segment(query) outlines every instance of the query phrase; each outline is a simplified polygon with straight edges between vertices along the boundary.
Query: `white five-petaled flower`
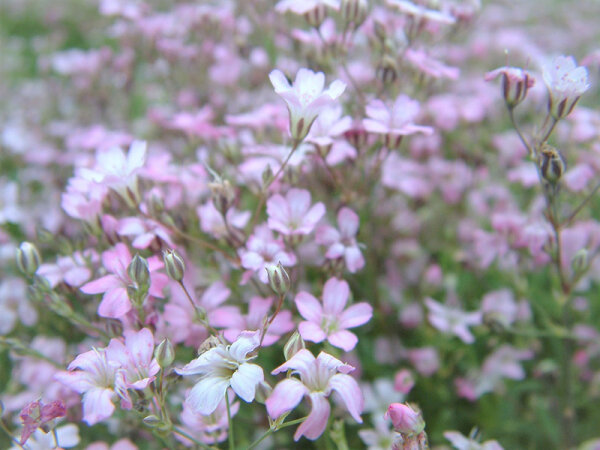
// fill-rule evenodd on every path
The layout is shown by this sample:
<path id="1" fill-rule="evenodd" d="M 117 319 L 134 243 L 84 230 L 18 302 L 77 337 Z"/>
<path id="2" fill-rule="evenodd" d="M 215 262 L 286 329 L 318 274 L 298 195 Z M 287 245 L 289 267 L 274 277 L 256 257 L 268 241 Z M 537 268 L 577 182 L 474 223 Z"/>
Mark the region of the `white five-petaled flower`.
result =
<path id="1" fill-rule="evenodd" d="M 578 67 L 573 57 L 560 55 L 543 65 L 542 70 L 544 80 L 550 93 L 549 108 L 552 115 L 556 120 L 566 117 L 573 109 L 580 97 L 590 86 L 588 79 L 588 73 L 586 68 L 581 66 Z"/>
<path id="2" fill-rule="evenodd" d="M 295 141 L 302 141 L 308 133 L 313 122 L 324 108 L 334 104 L 335 100 L 345 91 L 346 84 L 338 79 L 332 82 L 328 89 L 324 90 L 325 80 L 325 75 L 321 72 L 316 73 L 309 69 L 301 68 L 298 72 L 292 86 L 281 71 L 275 70 L 270 73 L 269 77 L 276 92 L 286 101 L 290 116 L 290 132 Z"/>
<path id="3" fill-rule="evenodd" d="M 227 390 L 230 385 L 234 392 L 246 402 L 254 401 L 256 386 L 265 379 L 261 366 L 247 362 L 252 359 L 248 354 L 257 348 L 260 342 L 260 331 L 250 332 L 244 330 L 233 344 L 229 345 L 220 344 L 203 353 L 181 369 L 176 369 L 177 373 L 184 376 L 195 375 L 201 375 L 200 379 L 187 396 L 186 401 L 193 410 L 204 415 L 212 414 L 225 396 Z"/>

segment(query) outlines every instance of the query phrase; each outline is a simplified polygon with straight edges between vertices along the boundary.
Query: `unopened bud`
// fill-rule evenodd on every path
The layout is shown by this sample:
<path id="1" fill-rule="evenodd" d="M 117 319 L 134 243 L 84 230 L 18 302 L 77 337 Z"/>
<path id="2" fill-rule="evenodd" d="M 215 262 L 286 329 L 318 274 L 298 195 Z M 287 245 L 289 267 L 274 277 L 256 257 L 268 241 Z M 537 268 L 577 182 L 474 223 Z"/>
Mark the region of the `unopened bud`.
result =
<path id="1" fill-rule="evenodd" d="M 33 276 L 37 270 L 41 262 L 41 258 L 39 253 L 35 245 L 26 241 L 21 243 L 16 253 L 16 260 L 19 270 L 26 275 Z"/>
<path id="2" fill-rule="evenodd" d="M 221 214 L 225 215 L 228 210 L 230 209 L 234 202 L 235 198 L 235 192 L 233 187 L 229 181 L 219 178 L 208 184 L 211 191 L 213 203 L 215 207 Z"/>
<path id="3" fill-rule="evenodd" d="M 396 62 L 394 58 L 388 55 L 384 55 L 381 60 L 377 68 L 376 73 L 377 78 L 384 84 L 389 84 L 394 82 L 397 78 L 397 69 Z"/>
<path id="4" fill-rule="evenodd" d="M 185 270 L 185 264 L 183 259 L 175 250 L 171 249 L 164 252 L 163 255 L 163 259 L 168 276 L 175 281 L 181 282 L 184 276 Z"/>
<path id="5" fill-rule="evenodd" d="M 151 415 L 144 417 L 143 422 L 143 423 L 150 428 L 156 429 L 160 431 L 164 431 L 168 429 L 169 429 L 169 425 L 155 415 Z"/>
<path id="6" fill-rule="evenodd" d="M 129 277 L 136 285 L 139 289 L 143 290 L 148 289 L 150 280 L 150 273 L 148 264 L 147 260 L 136 253 L 132 260 L 127 269 Z"/>
<path id="7" fill-rule="evenodd" d="M 173 363 L 175 356 L 174 348 L 170 340 L 167 338 L 161 341 L 155 350 L 154 355 L 160 367 L 164 369 L 168 367 Z"/>
<path id="8" fill-rule="evenodd" d="M 324 20 L 327 16 L 327 10 L 325 5 L 321 3 L 316 3 L 316 6 L 312 9 L 303 14 L 308 24 L 315 28 L 320 27 Z"/>
<path id="9" fill-rule="evenodd" d="M 551 184 L 556 184 L 562 177 L 566 170 L 566 163 L 560 151 L 553 147 L 547 144 L 543 144 L 539 151 L 539 160 L 538 162 L 541 174 L 544 179 Z"/>
<path id="10" fill-rule="evenodd" d="M 261 404 L 265 404 L 266 400 L 271 394 L 273 392 L 273 388 L 266 382 L 262 381 L 257 385 L 256 389 L 256 393 L 255 400 Z"/>
<path id="11" fill-rule="evenodd" d="M 368 10 L 368 5 L 366 0 L 342 0 L 341 3 L 340 8 L 344 22 L 347 24 L 353 23 L 355 28 L 360 27 L 365 20 L 367 16 Z"/>
<path id="12" fill-rule="evenodd" d="M 301 336 L 298 331 L 295 331 L 285 344 L 283 349 L 283 353 L 287 362 L 289 360 L 299 351 L 306 348 L 305 342 Z"/>
<path id="13" fill-rule="evenodd" d="M 274 293 L 282 297 L 286 295 L 290 288 L 291 283 L 290 278 L 288 274 L 283 267 L 280 262 L 276 265 L 267 265 L 266 268 L 267 271 L 269 284 Z"/>
<path id="14" fill-rule="evenodd" d="M 572 269 L 576 276 L 583 274 L 588 268 L 589 263 L 588 250 L 584 248 L 576 252 L 571 261 L 571 265 Z"/>
<path id="15" fill-rule="evenodd" d="M 425 423 L 421 416 L 421 413 L 417 411 L 407 404 L 395 403 L 391 403 L 384 417 L 391 418 L 394 429 L 401 434 L 408 436 L 412 436 L 420 434 L 425 429 Z"/>

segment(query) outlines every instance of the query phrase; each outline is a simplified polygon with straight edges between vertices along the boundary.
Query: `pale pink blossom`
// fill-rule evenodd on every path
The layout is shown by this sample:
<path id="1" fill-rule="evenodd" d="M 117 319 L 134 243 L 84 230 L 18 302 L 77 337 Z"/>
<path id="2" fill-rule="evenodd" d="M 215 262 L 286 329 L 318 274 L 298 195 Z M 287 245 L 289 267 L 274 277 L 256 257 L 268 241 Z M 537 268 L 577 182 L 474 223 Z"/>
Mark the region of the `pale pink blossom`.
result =
<path id="1" fill-rule="evenodd" d="M 112 339 L 109 345 L 111 360 L 118 364 L 121 377 L 119 381 L 124 389 L 136 389 L 141 390 L 146 388 L 154 379 L 160 368 L 154 356 L 154 339 L 151 331 L 145 328 L 138 331 L 124 331 L 125 343 L 117 339 Z"/>
<path id="2" fill-rule="evenodd" d="M 206 415 L 213 413 L 226 394 L 227 388 L 231 387 L 236 394 L 246 402 L 254 401 L 256 386 L 265 379 L 261 366 L 248 362 L 254 358 L 248 355 L 260 345 L 260 332 L 243 332 L 233 344 L 229 345 L 220 344 L 206 351 L 181 369 L 176 369 L 177 373 L 184 376 L 200 375 L 200 379 L 190 391 L 186 399 L 193 411 Z"/>
<path id="3" fill-rule="evenodd" d="M 325 76 L 322 72 L 316 73 L 309 69 L 302 68 L 298 71 L 293 86 L 289 83 L 284 74 L 278 70 L 271 71 L 269 77 L 276 92 L 286 101 L 290 116 L 290 131 L 293 138 L 297 141 L 302 141 L 308 133 L 314 121 L 322 110 L 329 106 L 334 105 L 337 98 L 345 91 L 346 84 L 339 80 L 334 81 L 329 88 L 324 90 Z"/>
<path id="4" fill-rule="evenodd" d="M 339 0 L 280 0 L 275 7 L 276 11 L 281 12 L 289 11 L 299 15 L 303 15 L 317 8 L 326 6 L 335 10 L 339 10 Z"/>
<path id="5" fill-rule="evenodd" d="M 526 98 L 527 92 L 535 83 L 535 78 L 528 72 L 521 68 L 504 66 L 487 73 L 484 78 L 487 82 L 501 76 L 502 82 L 502 91 L 504 99 L 510 107 L 514 107 Z"/>
<path id="6" fill-rule="evenodd" d="M 343 207 L 338 211 L 337 220 L 339 230 L 328 225 L 324 225 L 317 228 L 315 239 L 317 243 L 328 247 L 325 257 L 331 259 L 343 258 L 348 269 L 351 273 L 355 273 L 364 267 L 365 261 L 356 239 L 359 226 L 359 217 L 354 211 L 347 207 Z"/>
<path id="7" fill-rule="evenodd" d="M 474 342 L 475 340 L 468 327 L 482 324 L 482 313 L 479 311 L 468 313 L 459 309 L 460 308 L 445 306 L 430 298 L 426 298 L 425 303 L 429 310 L 428 318 L 430 322 L 435 328 L 444 333 L 454 334 L 464 342 L 470 344 Z"/>
<path id="8" fill-rule="evenodd" d="M 81 291 L 87 294 L 96 294 L 103 293 L 103 297 L 98 309 L 98 314 L 103 317 L 114 318 L 121 318 L 131 310 L 132 305 L 128 295 L 127 287 L 135 284 L 128 275 L 127 269 L 132 259 L 131 254 L 125 244 L 119 242 L 114 248 L 106 251 L 102 255 L 103 266 L 108 270 L 109 274 L 98 279 L 87 283 L 81 287 Z M 150 272 L 150 286 L 147 295 L 162 298 L 162 290 L 168 280 L 166 274 L 156 272 L 164 266 L 162 262 L 156 255 L 147 259 Z"/>
<path id="9" fill-rule="evenodd" d="M 449 66 L 434 58 L 422 50 L 409 49 L 404 54 L 406 61 L 413 65 L 416 69 L 432 78 L 447 78 L 451 80 L 457 80 L 460 74 L 460 70 L 456 67 Z"/>
<path id="10" fill-rule="evenodd" d="M 443 433 L 445 438 L 450 441 L 455 450 L 503 450 L 503 448 L 498 442 L 494 440 L 490 440 L 482 443 L 480 443 L 473 439 L 466 437 L 457 431 L 447 431 Z"/>
<path id="11" fill-rule="evenodd" d="M 545 62 L 542 67 L 542 72 L 544 80 L 550 93 L 550 112 L 556 120 L 567 116 L 573 109 L 575 105 L 583 93 L 589 89 L 588 73 L 586 68 L 582 66 L 577 66 L 573 57 L 560 55 L 555 57 L 550 61 Z"/>
<path id="12" fill-rule="evenodd" d="M 267 202 L 268 227 L 280 233 L 285 236 L 300 236 L 310 234 L 325 213 L 325 207 L 323 203 L 319 202 L 311 206 L 311 196 L 309 191 L 301 189 L 292 188 L 287 193 L 285 197 L 279 194 L 272 196 Z"/>
<path id="13" fill-rule="evenodd" d="M 338 393 L 341 401 L 350 414 L 359 423 L 363 423 L 360 415 L 363 409 L 364 400 L 357 382 L 348 373 L 355 369 L 326 353 L 321 352 L 316 359 L 310 351 L 302 349 L 289 360 L 274 370 L 272 375 L 291 370 L 293 374 L 298 374 L 300 378 L 290 377 L 278 383 L 266 402 L 267 411 L 272 419 L 276 419 L 285 413 L 294 410 L 305 395 L 311 400 L 311 411 L 304 422 L 299 426 L 294 435 L 294 440 L 298 441 L 303 435 L 312 440 L 317 439 L 325 431 L 330 413 L 330 405 L 326 398 L 334 391 Z"/>
<path id="14" fill-rule="evenodd" d="M 326 283 L 323 290 L 323 304 L 308 292 L 303 291 L 297 294 L 295 302 L 298 309 L 305 321 L 300 323 L 298 329 L 303 339 L 318 343 L 327 339 L 329 343 L 346 351 L 350 351 L 356 346 L 358 339 L 354 333 L 350 332 L 347 328 L 353 328 L 365 324 L 372 318 L 373 308 L 366 302 L 357 303 L 344 310 L 350 294 L 349 286 L 346 281 L 330 278 Z"/>
<path id="15" fill-rule="evenodd" d="M 99 259 L 99 255 L 94 250 L 86 250 L 82 252 L 75 252 L 69 256 L 58 257 L 55 264 L 46 263 L 39 266 L 36 274 L 43 277 L 47 280 L 52 288 L 62 282 L 70 286 L 76 287 L 80 286 L 88 280 L 91 275 L 91 271 L 87 266 L 88 261 L 94 263 Z"/>
<path id="16" fill-rule="evenodd" d="M 45 431 L 41 428 L 36 430 L 32 435 L 25 446 L 14 446 L 10 447 L 10 450 L 21 450 L 24 448 L 28 450 L 53 450 L 77 447 L 80 442 L 79 431 L 77 425 L 69 423 L 69 424 L 62 425 L 51 431 Z"/>
<path id="17" fill-rule="evenodd" d="M 135 248 L 140 249 L 145 249 L 149 247 L 153 244 L 160 246 L 162 240 L 169 248 L 174 248 L 175 246 L 167 229 L 157 222 L 151 219 L 144 219 L 137 217 L 127 217 L 119 220 L 117 227 L 117 233 L 122 236 L 126 236 L 132 239 L 131 245 Z"/>

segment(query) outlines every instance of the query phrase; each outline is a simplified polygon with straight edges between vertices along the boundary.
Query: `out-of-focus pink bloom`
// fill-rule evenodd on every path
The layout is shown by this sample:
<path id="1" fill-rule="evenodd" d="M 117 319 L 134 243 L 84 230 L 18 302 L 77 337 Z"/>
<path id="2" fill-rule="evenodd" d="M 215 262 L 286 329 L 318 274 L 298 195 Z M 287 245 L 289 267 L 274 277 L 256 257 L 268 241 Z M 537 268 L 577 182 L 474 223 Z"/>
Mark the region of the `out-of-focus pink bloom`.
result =
<path id="1" fill-rule="evenodd" d="M 254 271 L 262 282 L 266 284 L 268 280 L 267 272 L 265 267 L 269 264 L 276 264 L 280 263 L 284 266 L 293 266 L 296 262 L 296 256 L 291 252 L 286 251 L 285 246 L 282 239 L 275 239 L 266 224 L 257 228 L 252 236 L 248 239 L 246 249 L 241 249 L 238 251 L 241 259 L 241 263 L 244 268 Z"/>
<path id="2" fill-rule="evenodd" d="M 228 230 L 223 220 L 223 216 L 216 209 L 212 201 L 208 201 L 207 203 L 198 207 L 196 211 L 199 218 L 202 231 L 210 234 L 218 238 L 222 238 L 228 235 Z M 250 218 L 251 213 L 248 211 L 239 211 L 232 207 L 227 210 L 226 216 L 228 225 L 231 227 L 239 229 L 243 229 Z"/>
<path id="3" fill-rule="evenodd" d="M 138 447 L 134 444 L 128 439 L 120 439 L 110 446 L 106 443 L 102 442 L 95 442 L 87 446 L 85 450 L 138 450 Z"/>
<path id="4" fill-rule="evenodd" d="M 506 102 L 510 107 L 514 107 L 524 100 L 527 94 L 528 89 L 534 86 L 535 82 L 535 78 L 528 72 L 521 68 L 504 66 L 487 73 L 484 77 L 486 81 L 490 81 L 500 76 L 502 80 L 502 90 L 503 96 Z"/>
<path id="5" fill-rule="evenodd" d="M 327 108 L 323 109 L 314 122 L 308 135 L 306 140 L 311 143 L 324 154 L 327 154 L 329 150 L 334 143 L 334 138 L 341 135 L 350 129 L 352 125 L 352 118 L 349 116 L 342 117 L 342 109 L 341 105 L 334 105 Z"/>
<path id="6" fill-rule="evenodd" d="M 134 248 L 145 249 L 149 247 L 154 243 L 162 241 L 170 248 L 174 248 L 175 246 L 166 228 L 157 222 L 151 219 L 142 219 L 138 217 L 129 217 L 118 220 L 117 233 L 122 236 L 127 236 L 133 239 L 131 244 Z"/>
<path id="7" fill-rule="evenodd" d="M 231 342 L 236 340 L 243 330 L 261 330 L 263 326 L 265 317 L 266 319 L 273 303 L 273 298 L 252 297 L 249 302 L 248 313 L 243 316 L 240 314 L 229 314 L 228 317 L 223 317 L 222 324 L 226 321 L 230 323 L 224 331 L 224 335 L 227 340 Z M 278 341 L 281 336 L 295 328 L 291 312 L 286 310 L 281 310 L 269 325 L 268 330 L 263 339 L 262 346 L 268 346 L 273 344 Z"/>
<path id="8" fill-rule="evenodd" d="M 106 251 L 102 255 L 103 266 L 111 273 L 88 283 L 81 287 L 81 291 L 87 294 L 104 294 L 98 309 L 98 314 L 103 317 L 114 318 L 121 318 L 131 310 L 132 306 L 128 296 L 127 288 L 135 284 L 130 278 L 127 272 L 127 268 L 132 259 L 130 252 L 126 245 L 119 242 L 114 248 Z M 150 286 L 147 294 L 156 297 L 162 297 L 162 290 L 168 280 L 167 274 L 156 272 L 164 266 L 158 257 L 154 256 L 147 259 L 150 272 Z"/>
<path id="9" fill-rule="evenodd" d="M 259 347 L 260 332 L 256 332 L 243 332 L 233 344 L 227 346 L 220 344 L 203 353 L 197 358 L 193 360 L 181 369 L 176 369 L 177 373 L 184 376 L 198 375 L 202 377 L 191 390 L 186 399 L 193 411 L 206 415 L 212 414 L 226 395 L 227 388 L 231 386 L 234 392 L 246 402 L 254 401 L 256 386 L 265 379 L 261 366 L 247 362 L 253 358 L 247 355 Z"/>
<path id="10" fill-rule="evenodd" d="M 292 86 L 280 70 L 273 70 L 269 76 L 276 93 L 280 95 L 286 102 L 289 110 L 290 118 L 290 131 L 293 138 L 297 141 L 302 141 L 308 133 L 314 121 L 321 111 L 327 107 L 335 104 L 335 100 L 344 92 L 346 85 L 341 80 L 336 80 L 324 91 L 325 75 L 321 72 L 316 73 L 309 69 L 301 68 L 298 72 Z M 304 1 L 295 3 L 305 3 Z"/>
<path id="11" fill-rule="evenodd" d="M 400 403 L 392 403 L 387 410 L 385 417 L 391 419 L 394 429 L 400 433 L 408 435 L 419 434 L 424 430 L 425 424 L 421 416 L 421 414 L 413 409 L 408 405 Z"/>
<path id="12" fill-rule="evenodd" d="M 411 349 L 407 351 L 407 357 L 420 375 L 427 376 L 431 376 L 439 369 L 440 363 L 438 354 L 435 348 L 431 347 L 419 348 Z"/>
<path id="13" fill-rule="evenodd" d="M 97 262 L 98 258 L 98 254 L 92 250 L 88 250 L 81 252 L 76 252 L 69 256 L 58 257 L 55 264 L 44 263 L 40 265 L 36 274 L 43 277 L 47 280 L 51 287 L 55 287 L 59 283 L 63 282 L 70 286 L 77 287 L 81 285 L 90 278 L 91 272 L 87 265 L 87 260 L 93 263 Z"/>
<path id="14" fill-rule="evenodd" d="M 402 158 L 395 153 L 392 153 L 383 168 L 382 179 L 382 183 L 386 186 L 395 189 L 412 198 L 426 198 L 432 193 L 434 186 L 432 182 L 428 179 L 426 167 L 412 159 Z"/>
<path id="15" fill-rule="evenodd" d="M 23 280 L 19 278 L 12 278 L 6 277 L 0 284 L 0 336 L 8 334 L 12 331 L 19 321 L 26 326 L 32 326 L 37 322 L 38 318 L 37 310 L 33 306 L 27 297 L 26 286 Z"/>
<path id="16" fill-rule="evenodd" d="M 297 294 L 295 302 L 300 313 L 306 321 L 300 323 L 298 329 L 303 339 L 319 343 L 326 339 L 333 345 L 349 352 L 356 346 L 358 339 L 354 333 L 350 332 L 347 328 L 353 328 L 367 323 L 372 317 L 372 307 L 366 302 L 357 303 L 344 310 L 350 293 L 349 287 L 346 281 L 332 278 L 326 282 L 323 291 L 323 304 L 309 293 L 303 291 Z"/>
<path id="17" fill-rule="evenodd" d="M 309 397 L 311 402 L 311 412 L 303 423 L 299 426 L 294 435 L 294 440 L 297 441 L 303 436 L 315 441 L 325 430 L 330 412 L 330 406 L 327 398 L 332 391 L 336 391 L 349 413 L 359 423 L 363 423 L 360 415 L 363 409 L 364 400 L 358 384 L 351 376 L 346 375 L 355 368 L 340 361 L 327 353 L 321 352 L 316 359 L 309 350 L 302 349 L 289 360 L 274 370 L 271 374 L 276 374 L 289 370 L 299 375 L 300 379 L 290 377 L 278 383 L 266 402 L 267 410 L 271 418 L 275 419 L 294 409 L 305 395 Z"/>
<path id="18" fill-rule="evenodd" d="M 390 148 L 395 148 L 399 145 L 400 141 L 403 136 L 417 133 L 432 134 L 434 130 L 430 127 L 413 124 L 420 111 L 419 102 L 405 95 L 400 95 L 396 99 L 390 109 L 382 100 L 373 100 L 368 103 L 366 107 L 366 113 L 368 118 L 363 120 L 363 125 L 368 132 L 385 135 L 386 139 L 385 145 Z"/>
<path id="19" fill-rule="evenodd" d="M 193 437 L 206 444 L 214 444 L 222 442 L 226 439 L 229 426 L 226 402 L 224 397 L 211 415 L 203 415 L 195 412 L 186 399 L 183 404 L 183 409 L 180 418 L 185 430 Z M 230 404 L 230 412 L 232 418 L 239 412 L 240 402 L 233 402 L 235 395 L 230 389 L 227 393 Z M 180 435 L 176 435 L 176 438 L 188 446 L 193 446 L 193 442 Z"/>
<path id="20" fill-rule="evenodd" d="M 578 164 L 566 172 L 562 180 L 566 187 L 575 192 L 579 192 L 585 189 L 590 181 L 594 178 L 596 174 L 594 170 L 587 164 Z"/>
<path id="21" fill-rule="evenodd" d="M 88 179 L 89 171 L 86 169 L 80 169 L 75 171 L 75 176 L 69 179 L 66 189 L 61 198 L 61 205 L 64 211 L 71 217 L 82 220 L 89 223 L 97 224 L 98 218 L 102 212 L 102 203 L 108 192 L 108 188 L 106 186 L 99 184 L 93 179 Z"/>
<path id="22" fill-rule="evenodd" d="M 583 93 L 589 89 L 588 73 L 586 68 L 581 66 L 578 67 L 573 57 L 562 56 L 557 56 L 543 64 L 542 69 L 543 77 L 550 94 L 549 108 L 552 115 L 555 119 L 565 118 L 572 111 L 575 105 Z"/>
<path id="23" fill-rule="evenodd" d="M 426 298 L 425 303 L 429 310 L 428 318 L 431 324 L 440 331 L 447 333 L 456 335 L 464 342 L 469 344 L 474 342 L 475 338 L 471 333 L 468 327 L 482 324 L 482 313 L 479 311 L 468 313 L 457 308 L 445 306 L 430 298 Z"/>
<path id="24" fill-rule="evenodd" d="M 483 297 L 481 305 L 481 311 L 486 322 L 492 321 L 500 324 L 505 327 L 511 326 L 517 319 L 519 311 L 519 307 L 515 300 L 512 292 L 508 289 L 500 289 L 502 290 L 493 291 L 488 293 Z"/>
<path id="25" fill-rule="evenodd" d="M 78 431 L 78 427 L 74 424 L 67 424 L 58 427 L 51 431 L 46 432 L 41 429 L 35 430 L 25 446 L 14 446 L 10 447 L 10 450 L 21 450 L 25 448 L 29 450 L 52 450 L 76 447 L 79 443 L 80 439 Z"/>
<path id="26" fill-rule="evenodd" d="M 62 401 L 58 400 L 45 404 L 38 400 L 30 403 L 20 411 L 19 416 L 23 425 L 20 442 L 22 446 L 36 429 L 37 429 L 56 418 L 66 416 L 66 408 Z"/>
<path id="27" fill-rule="evenodd" d="M 480 443 L 470 438 L 466 437 L 459 432 L 455 431 L 444 431 L 444 437 L 450 441 L 453 447 L 457 450 L 503 450 L 503 448 L 497 441 L 493 440 L 488 441 Z"/>
<path id="28" fill-rule="evenodd" d="M 286 236 L 300 236 L 310 234 L 325 213 L 325 206 L 320 201 L 311 207 L 311 196 L 309 191 L 301 189 L 291 188 L 284 197 L 278 194 L 271 197 L 267 202 L 268 225 L 271 229 L 280 233 Z"/>
<path id="29" fill-rule="evenodd" d="M 414 50 L 409 48 L 404 55 L 405 59 L 410 63 L 418 70 L 424 74 L 434 78 L 447 78 L 451 80 L 457 80 L 460 74 L 460 70 L 455 67 L 448 66 L 428 55 L 425 51 L 419 50 Z"/>
<path id="30" fill-rule="evenodd" d="M 338 213 L 337 220 L 339 230 L 328 225 L 324 225 L 317 228 L 315 239 L 317 243 L 328 247 L 325 257 L 331 259 L 343 258 L 348 269 L 353 274 L 364 267 L 365 262 L 360 249 L 356 240 L 356 236 L 359 226 L 359 217 L 354 211 L 347 207 L 342 207 Z"/>
<path id="31" fill-rule="evenodd" d="M 394 381 L 394 389 L 400 392 L 406 396 L 412 389 L 415 383 L 413 375 L 411 371 L 407 369 L 402 369 L 395 374 Z"/>

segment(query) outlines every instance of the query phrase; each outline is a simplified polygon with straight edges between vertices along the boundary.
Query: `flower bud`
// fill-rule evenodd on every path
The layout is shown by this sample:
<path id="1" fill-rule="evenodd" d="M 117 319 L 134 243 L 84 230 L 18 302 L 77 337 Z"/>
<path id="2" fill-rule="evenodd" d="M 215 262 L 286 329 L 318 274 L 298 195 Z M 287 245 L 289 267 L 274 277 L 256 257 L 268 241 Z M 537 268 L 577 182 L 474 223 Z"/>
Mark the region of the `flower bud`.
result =
<path id="1" fill-rule="evenodd" d="M 360 27 L 365 20 L 367 16 L 368 10 L 368 5 L 366 0 L 342 0 L 340 8 L 344 22 L 344 23 L 348 25 L 353 22 L 355 28 Z"/>
<path id="2" fill-rule="evenodd" d="M 425 427 L 425 423 L 421 416 L 420 412 L 415 411 L 412 407 L 407 404 L 395 403 L 391 403 L 384 417 L 391 418 L 394 429 L 401 434 L 409 436 L 421 434 Z"/>
<path id="3" fill-rule="evenodd" d="M 588 250 L 584 248 L 576 252 L 571 261 L 571 267 L 576 277 L 582 274 L 588 269 L 589 263 Z"/>
<path id="4" fill-rule="evenodd" d="M 299 351 L 306 348 L 305 343 L 298 331 L 295 331 L 285 344 L 283 350 L 283 354 L 287 362 L 289 360 Z"/>
<path id="5" fill-rule="evenodd" d="M 163 252 L 163 258 L 166 270 L 169 277 L 175 281 L 180 282 L 182 281 L 185 271 L 185 264 L 183 259 L 175 250 L 171 249 Z"/>
<path id="6" fill-rule="evenodd" d="M 150 428 L 156 429 L 162 431 L 163 431 L 169 428 L 169 425 L 165 423 L 165 422 L 155 415 L 149 415 L 145 417 L 144 416 L 143 423 Z"/>
<path id="7" fill-rule="evenodd" d="M 167 338 L 161 341 L 155 350 L 154 355 L 160 367 L 164 369 L 168 367 L 173 363 L 175 356 L 174 348 L 170 340 Z"/>
<path id="8" fill-rule="evenodd" d="M 547 144 L 543 144 L 539 151 L 539 158 L 538 162 L 541 174 L 544 179 L 551 184 L 556 184 L 561 178 L 566 170 L 566 163 L 562 154 L 555 148 Z"/>
<path id="9" fill-rule="evenodd" d="M 276 265 L 267 265 L 265 269 L 267 270 L 269 284 L 274 293 L 275 293 L 281 297 L 285 296 L 289 290 L 291 282 L 288 274 L 283 267 L 280 262 Z"/>
<path id="10" fill-rule="evenodd" d="M 22 242 L 16 252 L 16 260 L 19 270 L 24 274 L 29 276 L 33 276 L 37 270 L 41 262 L 41 258 L 39 253 L 35 245 L 26 241 Z"/>
<path id="11" fill-rule="evenodd" d="M 150 273 L 148 264 L 147 260 L 136 253 L 132 260 L 127 269 L 129 277 L 136 285 L 139 289 L 143 290 L 147 290 L 149 286 L 150 278 Z"/>
<path id="12" fill-rule="evenodd" d="M 256 390 L 256 395 L 255 397 L 256 401 L 262 404 L 265 404 L 266 400 L 271 394 L 273 392 L 273 388 L 266 382 L 262 381 L 257 385 Z"/>
<path id="13" fill-rule="evenodd" d="M 377 68 L 376 73 L 377 78 L 384 84 L 390 84 L 394 82 L 397 78 L 397 68 L 395 59 L 389 55 L 385 54 L 382 58 Z"/>
<path id="14" fill-rule="evenodd" d="M 213 182 L 209 183 L 209 187 L 211 191 L 213 203 L 216 209 L 224 216 L 231 207 L 235 199 L 235 192 L 233 187 L 228 180 L 224 180 L 219 177 Z"/>
<path id="15" fill-rule="evenodd" d="M 320 27 L 324 20 L 327 16 L 327 11 L 325 5 L 321 3 L 317 3 L 315 7 L 304 14 L 305 19 L 309 25 L 315 28 Z"/>

